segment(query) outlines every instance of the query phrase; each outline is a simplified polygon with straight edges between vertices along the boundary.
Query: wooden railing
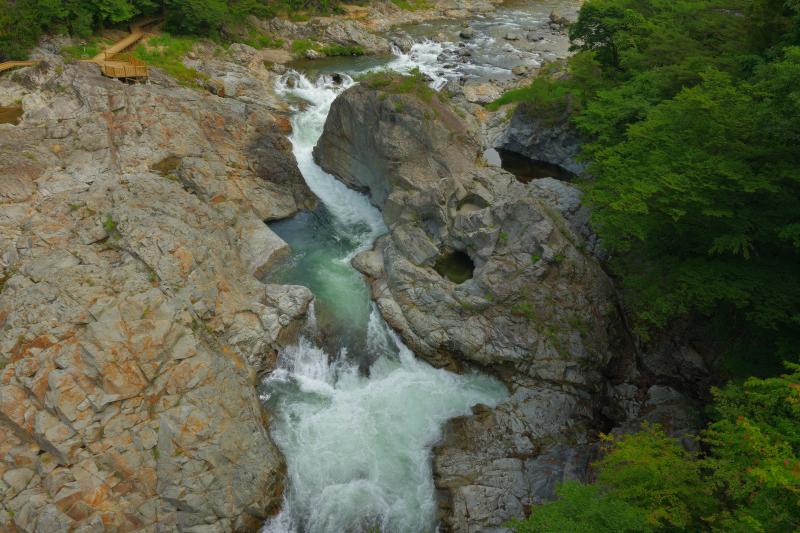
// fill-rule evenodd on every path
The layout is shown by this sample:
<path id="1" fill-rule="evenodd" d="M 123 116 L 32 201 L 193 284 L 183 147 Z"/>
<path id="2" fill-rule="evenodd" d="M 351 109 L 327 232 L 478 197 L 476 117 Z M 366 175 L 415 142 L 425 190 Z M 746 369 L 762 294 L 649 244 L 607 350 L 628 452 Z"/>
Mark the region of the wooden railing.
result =
<path id="1" fill-rule="evenodd" d="M 150 18 L 139 22 L 132 25 L 130 34 L 107 48 L 91 60 L 100 66 L 102 72 L 105 76 L 119 78 L 136 78 L 149 77 L 148 65 L 129 54 L 119 55 L 125 50 L 131 47 L 145 36 L 143 28 L 153 23 L 160 22 L 161 18 Z"/>
<path id="2" fill-rule="evenodd" d="M 129 54 L 122 56 L 118 54 L 112 54 L 107 56 L 102 60 L 97 62 L 105 76 L 119 78 L 127 78 L 148 77 L 149 73 L 147 64 Z"/>
<path id="3" fill-rule="evenodd" d="M 15 68 L 31 66 L 36 65 L 39 61 L 7 61 L 0 64 L 0 72 L 1 72 Z"/>

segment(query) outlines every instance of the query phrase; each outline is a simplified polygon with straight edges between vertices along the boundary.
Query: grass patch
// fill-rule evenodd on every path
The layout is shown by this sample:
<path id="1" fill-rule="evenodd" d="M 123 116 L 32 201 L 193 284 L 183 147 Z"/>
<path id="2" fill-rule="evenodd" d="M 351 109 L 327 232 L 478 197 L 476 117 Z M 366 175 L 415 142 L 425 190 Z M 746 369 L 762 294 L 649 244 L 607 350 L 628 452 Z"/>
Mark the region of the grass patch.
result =
<path id="1" fill-rule="evenodd" d="M 121 236 L 116 222 L 109 213 L 104 221 L 102 225 L 108 236 L 113 240 L 118 240 Z"/>
<path id="2" fill-rule="evenodd" d="M 335 44 L 333 45 L 325 46 L 319 49 L 325 56 L 362 56 L 365 52 L 363 48 L 359 46 L 352 46 Z"/>
<path id="3" fill-rule="evenodd" d="M 182 85 L 197 88 L 202 87 L 203 82 L 207 80 L 208 76 L 183 64 L 181 60 L 192 48 L 196 42 L 196 38 L 184 36 L 174 36 L 165 32 L 138 45 L 133 51 L 133 55 L 151 66 L 159 68 L 172 77 Z"/>
<path id="4" fill-rule="evenodd" d="M 406 11 L 417 11 L 431 8 L 433 6 L 426 0 L 392 0 L 392 4 L 393 3 L 398 7 Z"/>
<path id="5" fill-rule="evenodd" d="M 268 48 L 273 49 L 282 47 L 285 41 L 283 39 L 267 34 L 260 33 L 257 29 L 251 27 L 248 31 L 245 37 L 236 40 L 257 49 L 263 49 Z"/>
<path id="6" fill-rule="evenodd" d="M 490 110 L 496 110 L 505 105 L 515 103 L 526 102 L 536 106 L 538 111 L 561 115 L 566 110 L 570 90 L 564 83 L 556 83 L 546 77 L 540 77 L 534 79 L 530 85 L 508 91 L 485 107 Z"/>
<path id="7" fill-rule="evenodd" d="M 64 46 L 59 53 L 69 62 L 91 59 L 101 53 L 105 48 L 111 44 L 110 41 L 94 38 L 85 42 L 73 45 Z"/>
<path id="8" fill-rule="evenodd" d="M 535 318 L 535 312 L 532 304 L 527 301 L 523 301 L 515 304 L 511 309 L 512 315 L 517 316 L 523 317 L 530 321 Z"/>
<path id="9" fill-rule="evenodd" d="M 309 50 L 316 49 L 315 43 L 309 39 L 297 39 L 292 42 L 291 48 L 293 53 L 299 56 L 304 56 Z"/>
<path id="10" fill-rule="evenodd" d="M 364 48 L 358 46 L 354 46 L 334 44 L 332 45 L 321 45 L 309 39 L 298 39 L 293 41 L 291 46 L 292 52 L 298 57 L 304 57 L 308 51 L 312 50 L 329 57 L 338 56 L 361 56 L 365 54 Z"/>
<path id="11" fill-rule="evenodd" d="M 371 89 L 376 89 L 387 93 L 396 94 L 412 94 L 417 96 L 426 102 L 430 102 L 437 93 L 429 87 L 424 76 L 418 69 L 413 69 L 410 74 L 405 76 L 387 71 L 380 71 L 368 74 L 360 80 L 361 84 Z"/>

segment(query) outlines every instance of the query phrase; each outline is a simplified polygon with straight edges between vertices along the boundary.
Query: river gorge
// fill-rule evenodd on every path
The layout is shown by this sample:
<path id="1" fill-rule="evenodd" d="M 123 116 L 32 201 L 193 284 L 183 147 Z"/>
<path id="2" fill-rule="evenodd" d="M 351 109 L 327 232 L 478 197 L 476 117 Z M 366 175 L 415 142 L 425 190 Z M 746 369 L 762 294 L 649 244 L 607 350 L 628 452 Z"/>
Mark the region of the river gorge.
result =
<path id="1" fill-rule="evenodd" d="M 48 38 L 33 52 L 40 64 L 0 78 L 0 106 L 20 110 L 0 130 L 0 430 L 2 511 L 0 525 L 21 531 L 102 530 L 260 531 L 264 533 L 508 531 L 505 524 L 551 498 L 561 480 L 587 480 L 602 432 L 625 431 L 646 421 L 668 422 L 678 435 L 696 424 L 696 400 L 689 385 L 707 376 L 703 357 L 670 336 L 643 347 L 634 340 L 576 181 L 584 169 L 577 134 L 564 118 L 546 121 L 524 106 L 487 109 L 505 90 L 528 84 L 540 67 L 569 56 L 566 27 L 582 3 L 570 0 L 453 3 L 445 1 L 419 13 L 381 4 L 359 23 L 344 17 L 297 22 L 276 18 L 258 21 L 258 28 L 300 42 L 312 34 L 329 43 L 364 46 L 364 56 L 292 58 L 286 50 L 200 41 L 182 60 L 201 80 L 188 86 L 154 67 L 146 84 L 107 79 L 88 62 L 64 60 L 65 36 Z"/>
<path id="2" fill-rule="evenodd" d="M 314 291 L 316 312 L 298 344 L 284 349 L 277 369 L 262 384 L 262 398 L 276 415 L 273 436 L 287 459 L 289 485 L 282 513 L 267 524 L 264 532 L 305 531 L 313 532 L 378 530 L 392 532 L 432 530 L 435 526 L 434 490 L 430 462 L 430 448 L 438 439 L 444 420 L 468 413 L 474 404 L 494 405 L 507 395 L 502 384 L 477 374 L 459 376 L 420 362 L 389 328 L 369 300 L 368 291 L 360 273 L 349 265 L 356 253 L 367 249 L 386 230 L 380 214 L 364 195 L 346 187 L 315 164 L 311 155 L 331 103 L 338 93 L 354 83 L 346 72 L 340 85 L 324 74 L 313 83 L 300 74 L 292 73 L 281 81 L 281 90 L 304 99 L 309 105 L 294 116 L 292 142 L 301 172 L 321 204 L 316 210 L 270 226 L 292 247 L 292 255 L 279 281 L 308 286 Z M 313 342 L 319 334 L 330 340 L 319 346 Z M 286 88 L 287 79 L 292 80 L 293 89 Z"/>
<path id="3" fill-rule="evenodd" d="M 469 47 L 460 48 L 455 42 L 433 42 L 420 33 L 458 33 L 464 23 L 430 24 L 428 28 L 413 28 L 421 42 L 414 42 L 405 53 L 395 47 L 395 57 L 385 62 L 334 60 L 319 68 L 319 62 L 307 62 L 318 78 L 312 81 L 294 70 L 279 80 L 278 93 L 305 101 L 292 120 L 292 142 L 297 163 L 310 189 L 321 200 L 318 209 L 269 226 L 292 248 L 292 256 L 274 281 L 309 286 L 315 294 L 315 313 L 299 344 L 283 349 L 277 369 L 262 384 L 262 399 L 277 416 L 272 434 L 288 462 L 289 485 L 282 513 L 267 523 L 263 532 L 310 531 L 433 531 L 436 527 L 436 507 L 430 459 L 431 447 L 440 437 L 445 420 L 468 413 L 476 403 L 492 407 L 508 395 L 503 384 L 474 372 L 459 376 L 416 359 L 369 302 L 369 293 L 360 273 L 349 265 L 355 255 L 372 247 L 375 239 L 387 231 L 379 211 L 360 193 L 348 188 L 313 162 L 312 150 L 321 134 L 331 104 L 338 94 L 357 83 L 352 78 L 382 69 L 403 73 L 417 69 L 429 77 L 431 88 L 442 91 L 448 82 L 463 76 L 480 80 L 513 78 L 512 67 L 539 67 L 538 54 L 513 48 L 499 33 L 519 32 L 524 40 L 525 26 L 546 24 L 549 11 L 537 5 L 533 12 L 504 9 L 473 22 L 475 29 Z M 470 50 L 469 62 L 457 62 L 459 49 Z M 317 345 L 314 338 L 328 339 Z"/>

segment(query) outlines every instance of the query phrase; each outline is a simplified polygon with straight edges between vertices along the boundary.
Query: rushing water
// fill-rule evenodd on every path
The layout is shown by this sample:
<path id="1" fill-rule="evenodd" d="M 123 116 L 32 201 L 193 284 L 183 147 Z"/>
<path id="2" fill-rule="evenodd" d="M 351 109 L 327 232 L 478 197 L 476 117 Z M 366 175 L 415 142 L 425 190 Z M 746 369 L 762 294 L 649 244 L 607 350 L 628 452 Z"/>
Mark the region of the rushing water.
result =
<path id="1" fill-rule="evenodd" d="M 292 246 L 293 259 L 277 277 L 278 281 L 308 285 L 316 296 L 316 315 L 299 343 L 281 352 L 277 369 L 262 383 L 262 397 L 273 413 L 272 436 L 287 459 L 288 485 L 282 512 L 263 527 L 266 532 L 354 532 L 376 530 L 383 532 L 418 532 L 435 530 L 435 504 L 430 452 L 446 419 L 470 413 L 471 406 L 480 403 L 494 406 L 506 396 L 506 389 L 493 378 L 475 373 L 456 375 L 419 361 L 384 322 L 370 301 L 362 276 L 350 266 L 350 259 L 386 231 L 381 215 L 363 195 L 347 188 L 313 163 L 312 149 L 320 135 L 331 103 L 338 93 L 354 82 L 348 75 L 338 86 L 331 76 L 322 75 L 314 83 L 294 71 L 283 78 L 279 90 L 289 97 L 300 97 L 308 103 L 293 116 L 292 146 L 300 169 L 309 186 L 321 201 L 319 209 L 270 226 Z M 398 71 L 412 67 L 402 56 L 395 61 Z"/>
<path id="2" fill-rule="evenodd" d="M 292 247 L 292 259 L 272 281 L 307 285 L 315 294 L 315 311 L 300 342 L 280 353 L 277 369 L 261 385 L 262 398 L 274 415 L 271 425 L 272 435 L 287 459 L 288 481 L 282 513 L 264 525 L 264 532 L 419 532 L 436 530 L 435 503 L 431 464 L 431 448 L 439 438 L 446 419 L 470 413 L 473 404 L 497 405 L 508 393 L 498 381 L 481 374 L 456 375 L 419 361 L 388 327 L 371 302 L 364 280 L 349 264 L 354 254 L 366 249 L 386 230 L 381 216 L 364 195 L 349 189 L 313 162 L 312 149 L 321 134 L 329 108 L 336 96 L 355 82 L 350 76 L 331 74 L 385 68 L 405 73 L 417 68 L 430 77 L 432 87 L 440 89 L 452 80 L 510 79 L 515 65 L 537 66 L 550 50 L 565 45 L 547 29 L 547 16 L 553 7 L 563 12 L 576 8 L 580 0 L 544 0 L 513 5 L 468 22 L 477 34 L 465 43 L 457 37 L 464 21 L 441 21 L 405 29 L 417 42 L 406 52 L 395 49 L 393 58 L 332 59 L 303 65 L 315 81 L 293 71 L 282 78 L 278 90 L 289 99 L 303 100 L 293 118 L 292 144 L 299 167 L 310 188 L 321 199 L 318 209 L 270 225 Z M 508 31 L 543 34 L 542 40 L 507 39 Z"/>

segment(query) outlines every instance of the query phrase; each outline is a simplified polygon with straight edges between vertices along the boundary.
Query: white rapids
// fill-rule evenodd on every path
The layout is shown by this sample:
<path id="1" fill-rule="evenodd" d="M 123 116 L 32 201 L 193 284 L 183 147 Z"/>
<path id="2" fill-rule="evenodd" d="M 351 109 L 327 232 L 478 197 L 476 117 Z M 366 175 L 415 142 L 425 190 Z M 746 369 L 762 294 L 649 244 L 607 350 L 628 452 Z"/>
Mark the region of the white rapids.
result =
<path id="1" fill-rule="evenodd" d="M 359 369 L 359 362 L 348 354 L 348 346 L 341 345 L 338 353 L 328 354 L 308 339 L 314 338 L 313 324 L 297 345 L 286 348 L 279 356 L 278 368 L 261 385 L 262 398 L 273 414 L 270 433 L 287 459 L 288 480 L 282 512 L 264 525 L 263 533 L 307 532 L 312 533 L 378 531 L 383 533 L 432 531 L 436 530 L 434 489 L 431 462 L 431 448 L 440 437 L 443 424 L 452 417 L 469 414 L 474 404 L 496 405 L 508 395 L 505 387 L 495 379 L 476 373 L 459 375 L 435 368 L 417 358 L 388 327 L 373 305 L 367 322 L 365 346 L 372 362 L 367 375 Z M 351 77 L 336 85 L 331 77 L 322 76 L 314 83 L 295 71 L 283 76 L 278 89 L 287 96 L 301 97 L 308 104 L 294 115 L 292 141 L 296 159 L 306 181 L 331 215 L 333 230 L 353 245 L 349 251 L 341 251 L 328 262 L 347 262 L 354 278 L 339 283 L 362 283 L 359 273 L 349 266 L 349 259 L 360 250 L 366 249 L 386 230 L 381 216 L 364 195 L 350 189 L 318 167 L 312 159 L 312 149 L 321 134 L 330 105 L 338 93 L 354 83 Z M 398 56 L 398 71 L 411 62 Z M 343 284 L 341 295 L 353 294 Z M 331 277 L 333 284 L 341 277 Z"/>

